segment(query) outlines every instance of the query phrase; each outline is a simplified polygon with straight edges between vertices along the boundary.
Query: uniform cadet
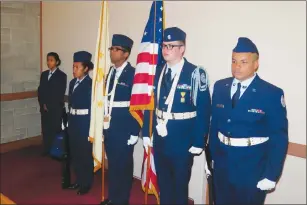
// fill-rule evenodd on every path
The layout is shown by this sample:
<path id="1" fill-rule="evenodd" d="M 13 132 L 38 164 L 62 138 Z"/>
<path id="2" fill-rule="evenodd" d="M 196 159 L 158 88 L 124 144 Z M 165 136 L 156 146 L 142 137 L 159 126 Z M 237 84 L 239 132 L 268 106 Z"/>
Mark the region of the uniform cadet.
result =
<path id="1" fill-rule="evenodd" d="M 130 192 L 132 186 L 133 176 L 133 156 L 134 146 L 137 142 L 140 129 L 139 125 L 135 118 L 130 114 L 129 110 L 130 100 L 135 70 L 127 60 L 130 54 L 132 48 L 133 42 L 129 37 L 119 34 L 114 34 L 112 40 L 112 46 L 109 48 L 111 61 L 115 65 L 112 66 L 106 79 L 106 95 L 105 100 L 104 131 L 106 152 L 108 160 L 108 199 L 102 202 L 102 204 L 129 204 Z"/>
<path id="2" fill-rule="evenodd" d="M 49 70 L 42 72 L 40 80 L 40 84 L 38 88 L 38 99 L 40 106 L 41 117 L 43 138 L 43 155 L 48 155 L 57 132 L 61 131 L 62 114 L 62 110 L 64 106 L 64 97 L 66 89 L 67 79 L 67 75 L 57 67 L 60 67 L 61 61 L 57 53 L 51 52 L 47 54 L 47 65 Z"/>
<path id="3" fill-rule="evenodd" d="M 93 69 L 93 64 L 91 60 L 92 55 L 85 51 L 79 51 L 74 54 L 73 73 L 75 78 L 70 82 L 69 89 L 69 106 L 68 129 L 71 157 L 72 155 L 72 163 L 76 176 L 76 182 L 69 187 L 69 189 L 79 189 L 77 193 L 79 195 L 86 194 L 90 189 L 92 184 L 93 176 L 93 171 L 92 144 L 88 140 L 90 121 L 92 79 L 89 77 L 88 72 Z"/>
<path id="4" fill-rule="evenodd" d="M 256 73 L 259 65 L 258 60 L 259 54 L 256 46 L 249 38 L 239 37 L 236 47 L 233 49 L 232 58 L 232 73 L 233 77 L 220 80 L 215 83 L 212 101 L 212 120 L 209 143 L 210 151 L 213 161 L 213 170 L 215 198 L 216 204 L 263 204 L 266 194 L 266 190 L 273 189 L 281 173 L 288 143 L 288 123 L 286 115 L 286 108 L 283 90 L 261 79 Z"/>
<path id="5" fill-rule="evenodd" d="M 162 47 L 162 53 L 166 64 L 162 67 L 156 69 L 155 81 L 154 85 L 155 89 L 155 111 L 153 123 L 153 141 L 148 137 L 149 121 L 149 111 L 144 112 L 143 143 L 146 151 L 150 145 L 154 147 L 154 156 L 160 194 L 161 204 L 188 204 L 188 186 L 190 178 L 194 155 L 199 155 L 203 150 L 209 127 L 211 102 L 208 86 L 207 74 L 204 69 L 198 67 L 190 63 L 183 57 L 185 50 L 186 33 L 179 28 L 175 27 L 165 29 Z"/>

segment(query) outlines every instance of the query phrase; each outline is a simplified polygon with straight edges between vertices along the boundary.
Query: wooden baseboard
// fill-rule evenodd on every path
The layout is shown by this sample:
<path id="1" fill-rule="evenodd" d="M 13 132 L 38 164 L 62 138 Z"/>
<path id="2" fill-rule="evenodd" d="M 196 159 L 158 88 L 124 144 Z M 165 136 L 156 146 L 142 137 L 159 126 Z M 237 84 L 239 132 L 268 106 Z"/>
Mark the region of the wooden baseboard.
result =
<path id="1" fill-rule="evenodd" d="M 42 142 L 42 137 L 40 136 L 36 136 L 34 137 L 28 138 L 20 140 L 7 143 L 1 144 L 0 145 L 0 153 L 5 153 L 7 152 L 16 150 L 24 148 L 29 146 L 36 145 L 40 145 Z"/>
<path id="2" fill-rule="evenodd" d="M 302 144 L 294 143 L 290 142 L 288 146 L 288 150 L 287 154 L 293 156 L 303 158 L 307 159 L 306 158 L 306 145 Z"/>
<path id="3" fill-rule="evenodd" d="M 29 91 L 25 92 L 11 93 L 1 94 L 1 101 L 9 101 L 25 99 L 38 97 L 37 96 L 37 91 Z"/>

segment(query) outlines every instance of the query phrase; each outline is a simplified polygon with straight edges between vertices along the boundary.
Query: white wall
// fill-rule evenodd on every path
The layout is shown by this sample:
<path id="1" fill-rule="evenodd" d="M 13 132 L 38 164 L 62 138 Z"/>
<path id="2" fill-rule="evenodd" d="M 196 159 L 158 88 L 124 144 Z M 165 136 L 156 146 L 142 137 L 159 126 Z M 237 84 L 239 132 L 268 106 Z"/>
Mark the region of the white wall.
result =
<path id="1" fill-rule="evenodd" d="M 68 84 L 72 77 L 73 53 L 80 50 L 85 50 L 91 52 L 94 57 L 97 36 L 100 7 L 100 2 L 87 2 L 81 1 L 69 2 L 51 1 L 47 2 L 43 1 L 42 16 L 42 27 L 43 33 L 42 37 L 43 45 L 43 70 L 47 69 L 46 62 L 46 57 L 47 53 L 53 51 L 58 53 L 62 62 L 60 68 L 66 72 L 68 79 Z M 68 93 L 68 89 L 67 87 L 66 93 Z"/>
<path id="2" fill-rule="evenodd" d="M 230 76 L 231 51 L 240 36 L 250 37 L 257 44 L 260 54 L 260 64 L 259 75 L 264 79 L 284 89 L 288 111 L 289 127 L 289 137 L 291 142 L 306 144 L 306 41 L 306 11 L 305 2 L 232 2 L 212 2 L 165 1 L 166 26 L 178 26 L 187 32 L 187 49 L 186 56 L 189 61 L 204 66 L 208 69 L 211 85 L 218 79 Z M 43 2 L 43 55 L 50 51 L 58 52 L 63 61 L 63 70 L 71 77 L 72 58 L 73 52 L 82 49 L 90 51 L 94 56 L 99 14 L 99 2 Z M 135 65 L 138 46 L 149 14 L 151 1 L 136 1 L 111 1 L 109 5 L 110 11 L 110 36 L 115 33 L 122 33 L 131 37 L 135 42 L 130 59 L 131 64 Z M 275 192 L 268 195 L 266 203 L 306 203 L 306 160 L 294 157 L 288 156 L 286 162 L 284 172 L 280 182 Z M 205 192 L 205 182 L 203 174 L 203 167 L 204 157 L 200 156 L 195 159 L 190 187 L 190 197 L 194 199 L 196 203 L 203 203 Z M 140 140 L 135 150 L 135 176 L 140 176 L 143 151 Z"/>

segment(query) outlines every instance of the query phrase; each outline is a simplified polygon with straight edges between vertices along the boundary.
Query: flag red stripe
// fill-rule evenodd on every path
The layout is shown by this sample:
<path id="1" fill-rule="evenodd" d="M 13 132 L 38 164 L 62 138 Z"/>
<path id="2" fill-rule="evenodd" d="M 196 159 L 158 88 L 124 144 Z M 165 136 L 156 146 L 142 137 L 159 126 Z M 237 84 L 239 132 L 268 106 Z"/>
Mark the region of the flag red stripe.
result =
<path id="1" fill-rule="evenodd" d="M 151 65 L 157 65 L 158 57 L 158 55 L 156 54 L 152 54 L 145 52 L 147 53 L 143 52 L 145 53 L 139 53 L 137 57 L 137 64 L 140 63 L 149 63 Z"/>
<path id="2" fill-rule="evenodd" d="M 133 82 L 133 84 L 144 84 L 142 83 L 152 86 L 153 84 L 154 75 L 150 75 L 147 73 L 139 73 L 135 74 Z"/>
<path id="3" fill-rule="evenodd" d="M 158 193 L 159 193 L 159 189 L 157 183 L 157 177 L 151 168 L 150 169 L 150 180 L 152 184 L 155 188 Z"/>
<path id="4" fill-rule="evenodd" d="M 159 193 L 159 189 L 157 181 L 157 177 L 155 173 L 154 173 L 152 168 L 150 164 L 148 176 L 149 181 L 148 182 L 145 182 L 144 186 L 147 186 L 147 183 L 148 183 L 152 182 L 151 183 L 155 188 L 158 193 Z M 149 155 L 147 154 L 145 150 L 144 151 L 143 166 L 142 171 L 142 175 L 145 173 L 143 172 L 147 170 L 144 170 L 144 164 L 146 159 L 149 160 L 147 159 Z M 153 148 L 152 150 L 152 155 L 153 153 Z M 153 158 L 149 159 L 152 160 L 153 160 Z"/>
<path id="5" fill-rule="evenodd" d="M 143 112 L 140 110 L 135 110 L 135 111 L 142 120 L 143 120 Z"/>
<path id="6" fill-rule="evenodd" d="M 133 94 L 131 97 L 130 102 L 130 106 L 133 105 L 146 105 L 150 104 L 151 100 L 151 96 L 148 96 L 148 94 Z"/>

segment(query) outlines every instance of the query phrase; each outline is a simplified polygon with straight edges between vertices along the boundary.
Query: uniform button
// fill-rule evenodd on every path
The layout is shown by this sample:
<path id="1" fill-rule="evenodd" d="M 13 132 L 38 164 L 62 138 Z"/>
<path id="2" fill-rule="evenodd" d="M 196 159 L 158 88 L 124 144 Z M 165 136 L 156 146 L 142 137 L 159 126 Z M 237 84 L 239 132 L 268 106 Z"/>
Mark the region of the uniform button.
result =
<path id="1" fill-rule="evenodd" d="M 231 134 L 231 132 L 228 132 L 229 137 Z"/>
<path id="2" fill-rule="evenodd" d="M 164 96 L 163 99 L 166 99 L 166 96 Z"/>
<path id="3" fill-rule="evenodd" d="M 227 122 L 230 123 L 231 121 L 231 119 L 228 119 Z"/>

